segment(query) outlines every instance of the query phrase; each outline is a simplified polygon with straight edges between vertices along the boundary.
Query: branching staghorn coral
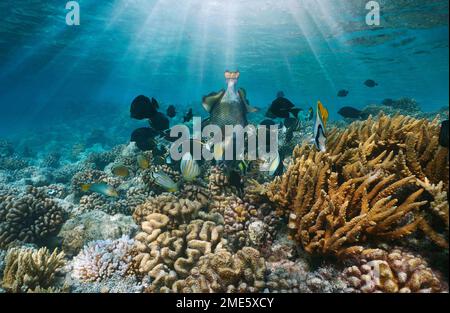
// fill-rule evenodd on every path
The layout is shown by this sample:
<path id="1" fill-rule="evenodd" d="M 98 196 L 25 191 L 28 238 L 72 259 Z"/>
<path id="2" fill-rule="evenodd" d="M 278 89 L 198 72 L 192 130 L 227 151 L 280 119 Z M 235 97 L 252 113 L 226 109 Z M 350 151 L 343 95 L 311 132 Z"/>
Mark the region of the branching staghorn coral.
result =
<path id="1" fill-rule="evenodd" d="M 64 211 L 57 202 L 47 196 L 44 190 L 33 187 L 28 187 L 25 193 L 17 195 L 16 191 L 0 192 L 0 247 L 6 248 L 15 241 L 29 243 L 37 243 L 46 239 L 58 231 L 64 220 Z"/>
<path id="2" fill-rule="evenodd" d="M 55 277 L 65 264 L 64 256 L 63 252 L 58 253 L 56 249 L 50 254 L 47 248 L 42 248 L 38 250 L 30 248 L 11 248 L 8 252 L 5 261 L 6 262 L 3 278 L 3 288 L 11 292 L 40 292 L 51 289 L 54 285 Z"/>
<path id="3" fill-rule="evenodd" d="M 447 173 L 436 171 L 435 166 L 442 170 L 448 167 L 448 162 L 441 162 L 443 148 L 437 146 L 437 123 L 400 116 L 390 118 L 381 115 L 376 122 L 370 118 L 366 121 L 354 123 L 344 131 L 334 130 L 330 132 L 326 153 L 320 152 L 306 145 L 296 148 L 293 155 L 294 161 L 283 176 L 276 179 L 268 185 L 264 195 L 277 206 L 277 210 L 289 214 L 289 226 L 294 232 L 294 236 L 306 251 L 311 253 L 332 254 L 352 253 L 352 246 L 371 240 L 388 240 L 401 238 L 414 232 L 420 226 L 427 234 L 431 233 L 429 224 L 425 222 L 430 210 L 430 204 L 425 195 L 424 189 L 417 185 L 418 179 L 430 176 L 433 181 L 441 181 Z M 448 247 L 444 240 L 439 242 L 431 236 L 430 238 L 441 246 Z M 258 191 L 265 186 L 257 186 Z"/>

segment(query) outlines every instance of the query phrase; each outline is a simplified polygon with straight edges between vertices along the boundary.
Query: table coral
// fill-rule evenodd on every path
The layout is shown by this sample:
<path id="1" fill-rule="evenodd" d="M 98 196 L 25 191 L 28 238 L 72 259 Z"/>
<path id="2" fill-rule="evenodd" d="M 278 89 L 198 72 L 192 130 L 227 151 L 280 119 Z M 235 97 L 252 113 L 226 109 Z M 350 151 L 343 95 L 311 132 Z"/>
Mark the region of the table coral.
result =
<path id="1" fill-rule="evenodd" d="M 56 276 L 65 264 L 64 253 L 55 251 L 50 254 L 47 248 L 42 248 L 38 250 L 31 248 L 11 248 L 7 253 L 5 260 L 6 263 L 3 277 L 3 288 L 11 292 L 27 292 L 39 290 L 42 291 L 53 287 L 54 285 Z"/>
<path id="2" fill-rule="evenodd" d="M 38 243 L 46 239 L 58 231 L 64 220 L 64 212 L 61 206 L 55 201 L 45 194 L 44 190 L 33 187 L 28 187 L 25 193 L 17 195 L 16 191 L 12 191 L 0 193 L 0 247 L 6 247 L 16 241 L 30 243 Z"/>

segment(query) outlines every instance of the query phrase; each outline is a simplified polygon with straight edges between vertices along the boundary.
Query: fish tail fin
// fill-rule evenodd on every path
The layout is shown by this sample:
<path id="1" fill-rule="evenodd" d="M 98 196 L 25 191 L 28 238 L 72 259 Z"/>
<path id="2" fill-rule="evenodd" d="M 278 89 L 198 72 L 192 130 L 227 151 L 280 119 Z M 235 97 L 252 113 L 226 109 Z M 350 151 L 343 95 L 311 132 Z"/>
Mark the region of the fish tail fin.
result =
<path id="1" fill-rule="evenodd" d="M 290 112 L 294 117 L 298 119 L 298 115 L 300 111 L 302 111 L 301 109 L 297 108 L 292 108 L 290 111 Z"/>
<path id="2" fill-rule="evenodd" d="M 88 190 L 91 188 L 92 184 L 84 184 L 81 186 L 81 190 L 84 192 L 90 191 Z"/>

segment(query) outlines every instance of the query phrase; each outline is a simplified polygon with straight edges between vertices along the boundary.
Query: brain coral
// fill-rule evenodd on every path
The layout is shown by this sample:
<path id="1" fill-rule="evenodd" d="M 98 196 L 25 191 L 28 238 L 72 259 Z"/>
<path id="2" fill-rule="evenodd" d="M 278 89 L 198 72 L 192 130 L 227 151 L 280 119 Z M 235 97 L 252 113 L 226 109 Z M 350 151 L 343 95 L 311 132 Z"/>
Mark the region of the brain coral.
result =
<path id="1" fill-rule="evenodd" d="M 57 232 L 62 224 L 64 219 L 64 213 L 59 204 L 47 196 L 43 190 L 32 187 L 28 187 L 25 193 L 17 195 L 17 193 L 12 190 L 0 193 L 0 247 L 6 247 L 14 241 L 39 243 Z"/>
<path id="2" fill-rule="evenodd" d="M 222 237 L 223 227 L 210 221 L 195 220 L 188 223 L 174 226 L 170 224 L 170 217 L 160 213 L 152 213 L 147 216 L 141 225 L 142 231 L 135 236 L 135 243 L 137 254 L 133 261 L 137 264 L 139 272 L 144 275 L 149 275 L 154 279 L 148 291 L 157 292 L 167 291 L 171 289 L 171 285 L 176 279 L 183 278 L 189 275 L 190 269 L 194 267 L 198 259 L 202 256 L 210 253 L 222 248 L 226 242 Z"/>

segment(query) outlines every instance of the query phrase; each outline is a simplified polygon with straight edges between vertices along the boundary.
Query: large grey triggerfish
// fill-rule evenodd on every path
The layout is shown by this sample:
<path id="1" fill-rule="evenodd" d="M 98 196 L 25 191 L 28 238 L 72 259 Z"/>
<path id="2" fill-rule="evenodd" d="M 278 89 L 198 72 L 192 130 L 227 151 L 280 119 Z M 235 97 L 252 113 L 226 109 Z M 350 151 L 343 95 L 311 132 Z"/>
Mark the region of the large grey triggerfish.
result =
<path id="1" fill-rule="evenodd" d="M 202 105 L 210 114 L 209 124 L 216 125 L 223 129 L 225 125 L 240 125 L 244 127 L 248 124 L 246 114 L 249 112 L 255 112 L 258 110 L 251 107 L 248 102 L 245 90 L 241 88 L 236 92 L 236 86 L 240 73 L 237 71 L 235 72 L 225 71 L 225 77 L 227 85 L 227 90 L 222 89 L 221 91 L 212 93 L 203 97 Z"/>

